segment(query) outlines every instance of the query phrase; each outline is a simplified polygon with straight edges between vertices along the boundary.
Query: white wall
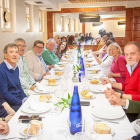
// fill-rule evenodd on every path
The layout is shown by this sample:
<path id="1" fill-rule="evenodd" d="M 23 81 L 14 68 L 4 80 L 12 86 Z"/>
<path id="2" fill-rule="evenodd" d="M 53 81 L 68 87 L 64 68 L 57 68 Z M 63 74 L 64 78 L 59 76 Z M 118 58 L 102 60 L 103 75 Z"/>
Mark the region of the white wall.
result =
<path id="1" fill-rule="evenodd" d="M 74 32 L 74 29 L 73 18 L 71 18 L 71 22 L 72 20 L 71 25 L 71 30 L 69 33 L 68 28 L 68 17 L 66 16 L 64 16 L 65 22 L 64 21 L 65 25 L 65 31 L 61 32 L 61 23 L 60 25 L 61 17 L 63 15 L 57 14 L 56 15 L 56 32 L 53 32 L 53 37 L 56 35 L 60 35 L 62 38 L 62 36 L 66 36 L 67 38 L 67 35 L 75 35 L 75 33 L 81 33 L 82 31 L 82 25 L 80 22 L 80 31 L 78 31 L 78 19 L 76 19 L 76 24 L 77 28 L 76 26 L 76 32 Z"/>
<path id="2" fill-rule="evenodd" d="M 16 7 L 15 11 L 16 15 L 15 15 L 11 15 L 15 17 L 16 16 L 16 29 L 14 30 L 15 32 L 10 33 L 2 32 L 0 27 L 0 46 L 1 44 L 0 51 L 0 64 L 3 60 L 3 49 L 6 44 L 11 43 L 16 39 L 14 38 L 18 38 L 20 37 L 24 39 L 25 39 L 27 46 L 26 51 L 30 50 L 32 47 L 35 40 L 43 40 L 43 32 L 39 32 L 39 16 L 38 9 L 39 11 L 38 7 L 34 6 L 33 7 L 33 21 L 34 25 L 33 28 L 33 32 L 26 32 L 26 19 L 25 2 L 22 0 L 16 0 L 15 3 L 16 1 L 15 5 Z M 12 3 L 15 0 L 11 0 Z M 0 19 L 1 20 L 1 17 Z M 1 25 L 0 26 L 1 28 Z M 1 24 L 1 22 L 0 23 Z"/>
<path id="3" fill-rule="evenodd" d="M 119 25 L 117 24 L 118 20 L 107 20 L 109 21 L 104 21 L 103 24 L 106 31 L 106 32 L 110 32 L 110 31 L 114 33 L 112 34 L 116 37 L 125 37 L 125 25 Z M 99 31 L 101 28 L 102 27 L 98 26 L 93 27 L 91 22 L 87 23 L 85 25 L 85 32 L 87 33 L 92 32 L 93 36 L 93 37 L 99 33 Z"/>

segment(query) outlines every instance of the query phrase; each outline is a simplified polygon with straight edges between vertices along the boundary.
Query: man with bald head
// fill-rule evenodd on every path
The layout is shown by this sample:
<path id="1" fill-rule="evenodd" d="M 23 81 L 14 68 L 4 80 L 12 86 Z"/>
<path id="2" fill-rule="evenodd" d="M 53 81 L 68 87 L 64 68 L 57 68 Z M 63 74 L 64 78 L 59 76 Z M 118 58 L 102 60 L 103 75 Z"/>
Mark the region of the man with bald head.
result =
<path id="1" fill-rule="evenodd" d="M 61 37 L 58 35 L 57 35 L 54 37 L 55 43 L 56 41 L 55 45 L 55 49 L 56 49 L 61 41 Z"/>

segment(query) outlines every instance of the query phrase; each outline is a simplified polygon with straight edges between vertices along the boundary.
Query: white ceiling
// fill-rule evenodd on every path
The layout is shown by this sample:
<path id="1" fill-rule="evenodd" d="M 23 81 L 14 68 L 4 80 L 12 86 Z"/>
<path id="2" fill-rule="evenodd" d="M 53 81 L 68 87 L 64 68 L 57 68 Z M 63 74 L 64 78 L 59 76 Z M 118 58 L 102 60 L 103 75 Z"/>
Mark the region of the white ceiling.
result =
<path id="1" fill-rule="evenodd" d="M 58 11 L 62 9 L 60 8 L 71 8 L 76 7 L 74 8 L 85 7 L 96 7 L 111 6 L 126 6 L 127 8 L 130 7 L 140 7 L 140 0 L 134 1 L 129 1 L 113 2 L 100 2 L 102 3 L 98 2 L 90 3 L 73 4 L 71 3 L 67 0 L 25 0 L 26 3 L 34 5 L 38 5 L 37 4 L 33 3 L 37 1 L 41 1 L 45 4 L 39 5 L 38 4 L 39 8 L 45 10 L 47 9 L 45 8 L 54 8 L 51 10 L 47 10 L 50 11 Z"/>

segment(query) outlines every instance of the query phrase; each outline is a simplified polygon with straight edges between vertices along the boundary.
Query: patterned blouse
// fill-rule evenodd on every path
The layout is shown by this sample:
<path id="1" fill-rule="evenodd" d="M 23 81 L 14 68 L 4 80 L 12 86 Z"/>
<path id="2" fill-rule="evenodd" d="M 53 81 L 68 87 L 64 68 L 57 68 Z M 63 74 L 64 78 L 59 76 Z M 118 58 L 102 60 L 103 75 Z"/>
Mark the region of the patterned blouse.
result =
<path id="1" fill-rule="evenodd" d="M 60 60 L 61 59 L 63 54 L 58 52 L 60 51 L 57 49 L 55 53 L 56 55 L 59 59 Z"/>

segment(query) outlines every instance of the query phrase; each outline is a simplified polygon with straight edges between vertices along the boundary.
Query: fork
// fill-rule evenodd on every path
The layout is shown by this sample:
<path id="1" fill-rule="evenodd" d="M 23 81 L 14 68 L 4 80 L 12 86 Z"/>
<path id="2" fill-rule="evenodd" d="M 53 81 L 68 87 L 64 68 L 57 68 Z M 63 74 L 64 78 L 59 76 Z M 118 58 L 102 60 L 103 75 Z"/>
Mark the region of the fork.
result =
<path id="1" fill-rule="evenodd" d="M 107 122 L 119 124 L 119 122 L 116 122 L 108 120 L 103 120 L 92 118 L 93 120 L 98 122 L 107 121 Z"/>

